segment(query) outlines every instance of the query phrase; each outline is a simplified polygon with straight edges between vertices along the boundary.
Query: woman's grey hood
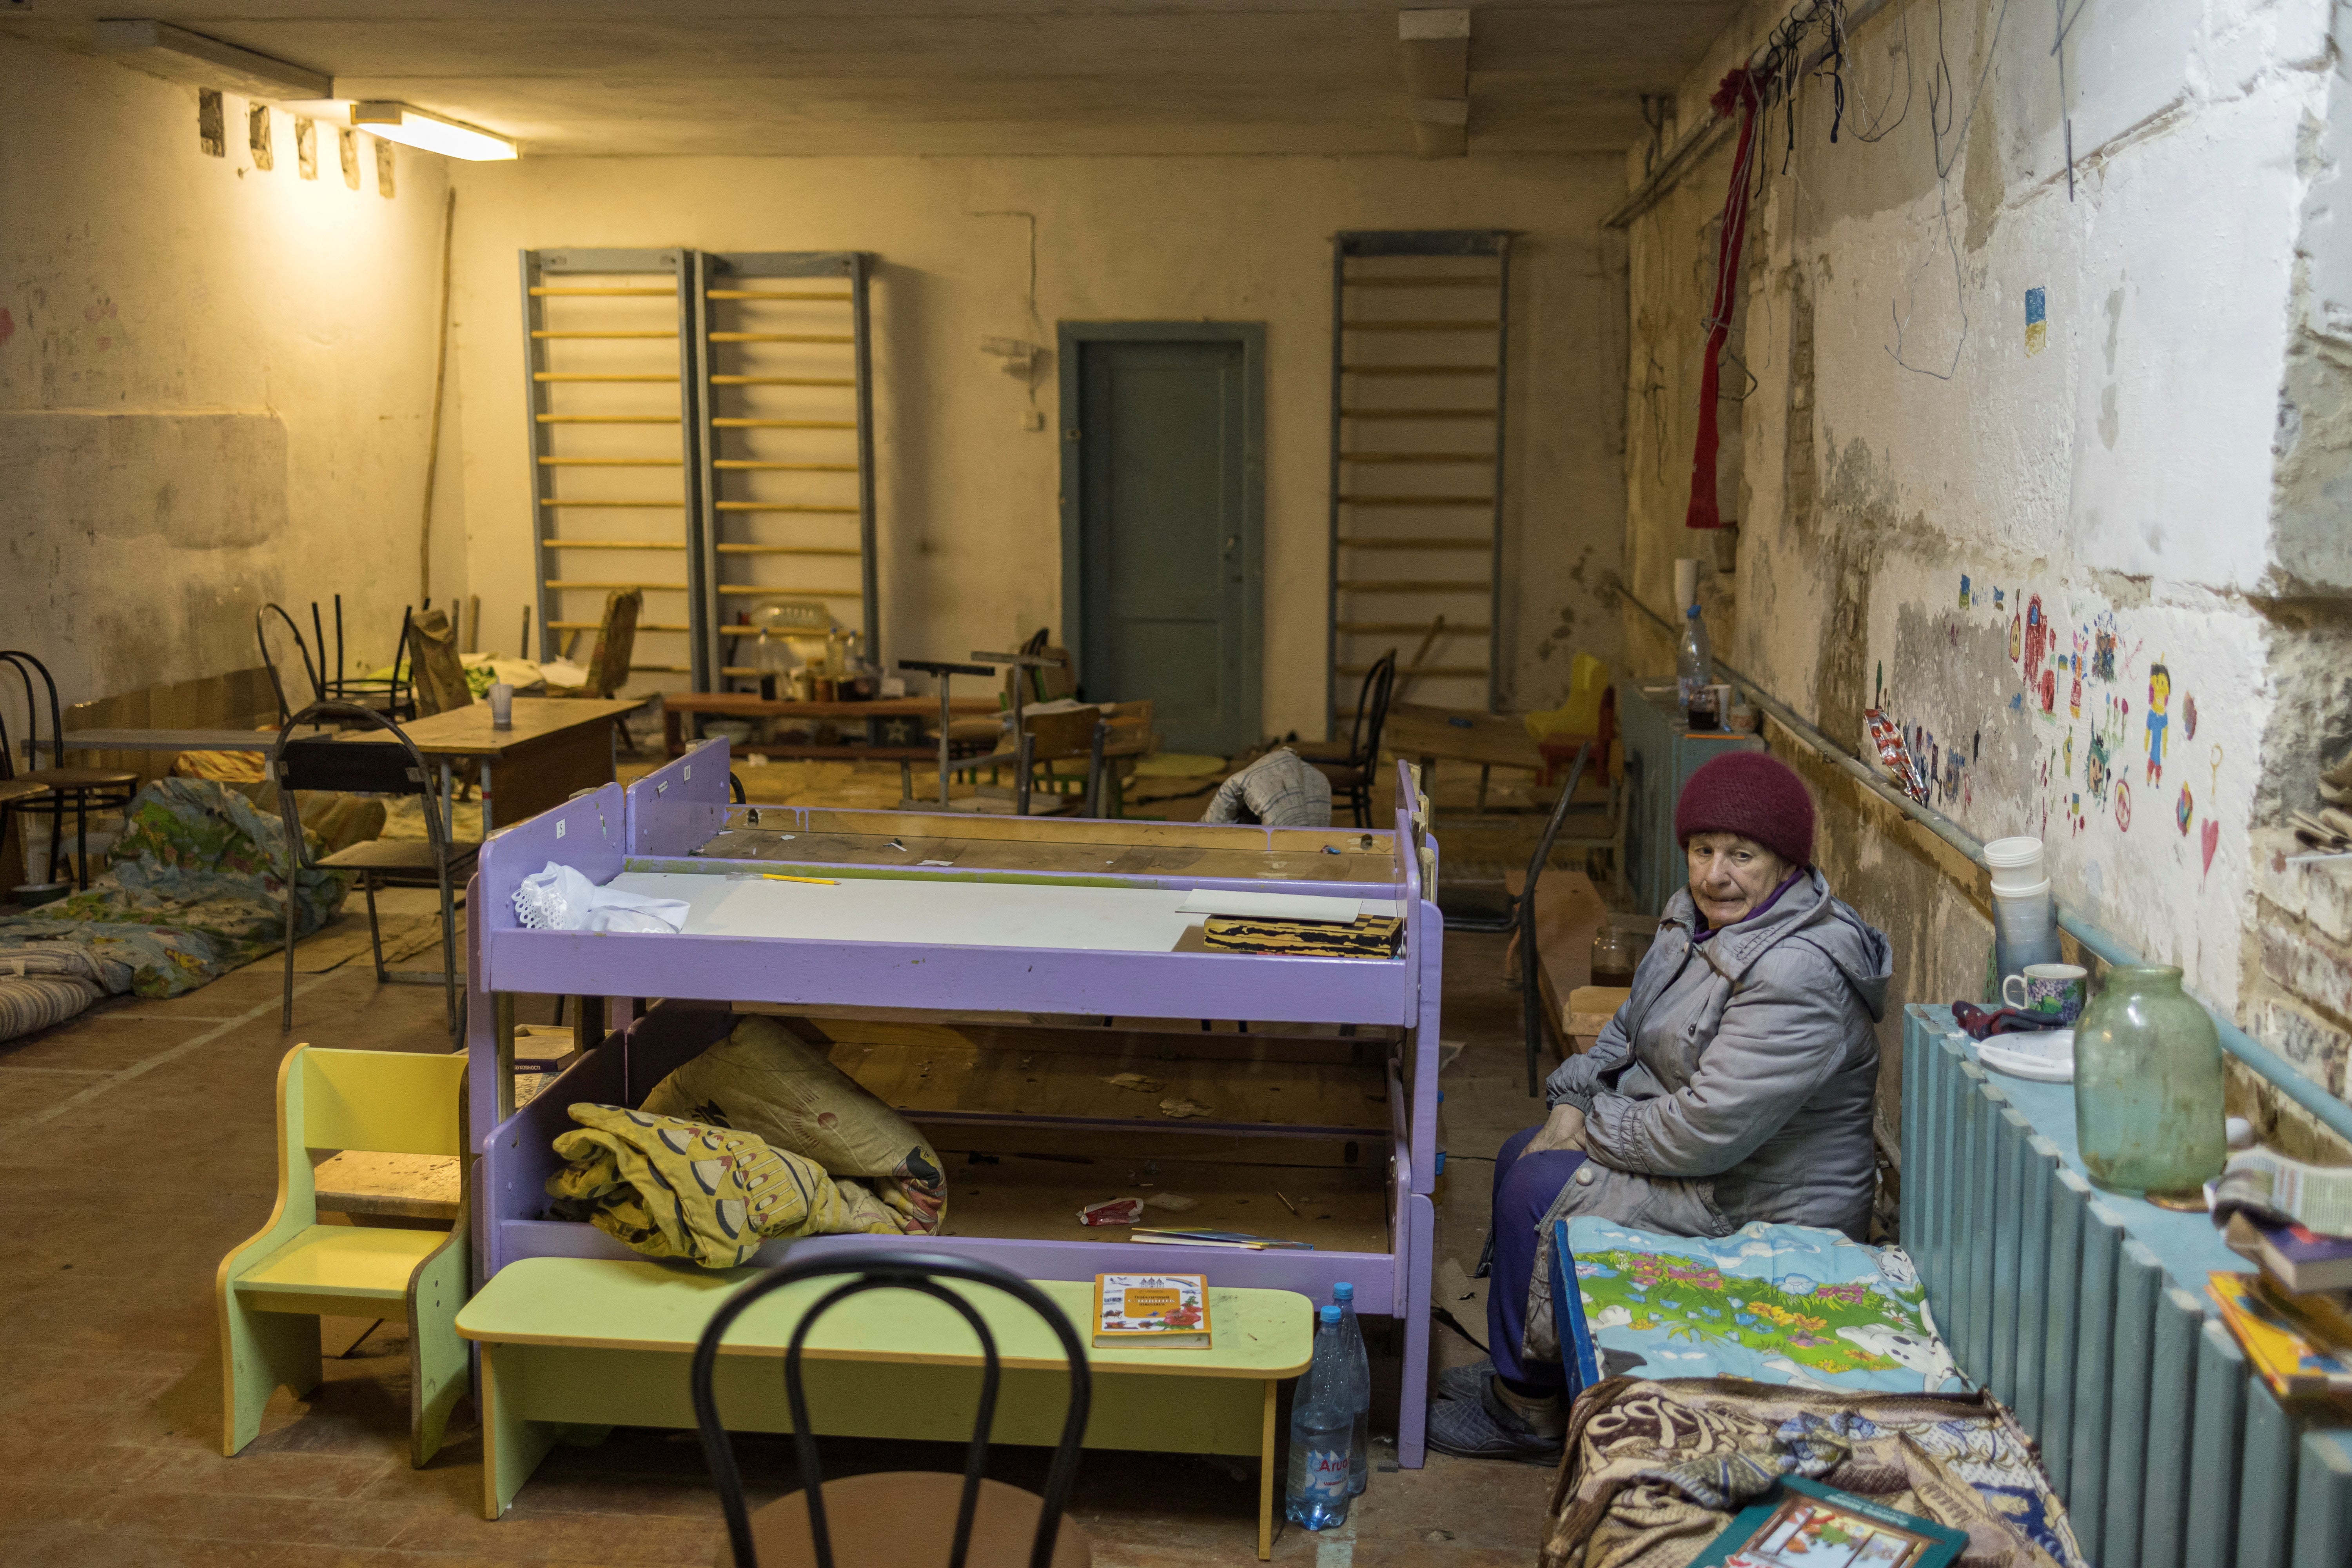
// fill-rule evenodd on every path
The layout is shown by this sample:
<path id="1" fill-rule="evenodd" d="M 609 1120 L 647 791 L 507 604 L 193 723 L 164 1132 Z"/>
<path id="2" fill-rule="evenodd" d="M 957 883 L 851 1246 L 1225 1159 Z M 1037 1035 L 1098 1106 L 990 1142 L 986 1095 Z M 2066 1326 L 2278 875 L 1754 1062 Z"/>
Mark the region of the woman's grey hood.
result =
<path id="1" fill-rule="evenodd" d="M 1762 954 L 1784 942 L 1801 942 L 1819 952 L 1843 975 L 1875 1020 L 1884 1018 L 1892 974 L 1892 952 L 1887 938 L 1832 893 L 1820 869 L 1810 868 L 1760 916 L 1737 923 L 1697 947 L 1710 964 L 1737 985 Z M 1695 905 L 1686 885 L 1669 898 L 1660 923 L 1678 923 L 1693 932 L 1697 928 Z"/>

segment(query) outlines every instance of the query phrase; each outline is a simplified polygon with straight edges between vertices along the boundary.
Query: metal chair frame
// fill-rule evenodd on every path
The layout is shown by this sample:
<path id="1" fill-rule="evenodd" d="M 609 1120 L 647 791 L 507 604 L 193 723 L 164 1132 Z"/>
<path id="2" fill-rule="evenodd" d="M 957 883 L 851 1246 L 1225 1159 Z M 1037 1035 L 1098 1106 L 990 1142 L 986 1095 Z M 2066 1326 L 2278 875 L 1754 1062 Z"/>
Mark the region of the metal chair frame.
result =
<path id="1" fill-rule="evenodd" d="M 1523 1009 L 1523 1025 L 1528 1095 L 1539 1093 L 1539 1054 L 1546 1029 L 1538 972 L 1536 922 L 1536 891 L 1593 748 L 1590 742 L 1580 746 L 1568 778 L 1547 822 L 1525 874 L 1521 893 L 1511 898 L 1504 912 L 1492 916 L 1456 914 L 1443 917 L 1447 931 L 1494 933 L 1517 931 L 1519 941 L 1519 967 Z"/>
<path id="2" fill-rule="evenodd" d="M 268 644 L 268 616 L 275 615 L 292 637 L 304 675 L 310 687 L 312 703 L 329 700 L 320 667 L 313 661 L 311 648 L 290 613 L 273 601 L 261 606 L 255 614 L 255 632 L 259 651 L 275 696 L 281 724 L 286 721 L 291 710 L 278 663 Z M 315 603 L 312 618 L 317 619 Z"/>
<path id="3" fill-rule="evenodd" d="M 341 595 L 332 595 L 336 657 L 331 676 L 326 675 L 326 641 L 318 602 L 312 601 L 311 609 L 320 674 L 320 700 L 349 702 L 374 708 L 373 697 L 382 696 L 382 710 L 396 721 L 415 717 L 414 694 L 407 668 L 407 626 L 413 606 L 404 606 L 401 629 L 389 677 L 347 676 L 344 672 L 347 661 Z"/>
<path id="4" fill-rule="evenodd" d="M 1344 785 L 1355 827 L 1369 828 L 1373 774 L 1377 767 L 1382 734 L 1393 690 L 1398 649 L 1391 647 L 1369 668 L 1360 691 L 1350 731 L 1349 751 L 1344 757 L 1309 759 L 1356 771 L 1358 779 Z"/>
<path id="5" fill-rule="evenodd" d="M 802 1316 L 786 1348 L 783 1373 L 814 1552 L 819 1568 L 833 1568 L 834 1561 L 823 1496 L 823 1476 L 800 1369 L 805 1342 L 823 1313 L 840 1302 L 874 1289 L 904 1289 L 932 1297 L 955 1310 L 973 1330 L 982 1348 L 983 1370 L 949 1567 L 964 1568 L 1001 1380 L 1001 1359 L 987 1323 L 966 1300 L 937 1283 L 941 1277 L 995 1288 L 1026 1305 L 1051 1327 L 1067 1357 L 1071 1388 L 1063 1431 L 1048 1472 L 1031 1554 L 1031 1568 L 1049 1568 L 1090 1410 L 1091 1379 L 1086 1351 L 1066 1314 L 1034 1285 L 992 1264 L 932 1253 L 912 1252 L 886 1257 L 820 1258 L 780 1265 L 744 1286 L 721 1305 L 699 1337 L 690 1365 L 690 1391 L 699 1436 L 718 1489 L 737 1568 L 757 1568 L 757 1556 L 740 1471 L 718 1408 L 713 1379 L 721 1340 L 744 1311 L 772 1291 L 805 1279 L 854 1276 L 822 1297 Z"/>
<path id="6" fill-rule="evenodd" d="M 88 818 L 91 812 L 124 811 L 137 794 L 137 784 L 51 782 L 47 805 L 51 817 L 48 857 L 42 875 L 45 881 L 56 882 L 68 797 L 71 797 L 77 825 L 77 847 L 74 858 L 77 887 L 85 890 L 89 887 Z M 40 766 L 40 703 L 34 691 L 33 672 L 39 673 L 50 716 L 49 742 L 55 770 L 66 769 L 60 703 L 54 677 L 37 656 L 24 650 L 0 650 L 0 661 L 14 668 L 23 687 L 26 703 L 28 732 L 24 740 L 31 777 L 47 771 Z M 0 778 L 17 778 L 5 725 L 0 723 Z M 5 832 L 5 812 L 0 812 L 0 832 Z"/>
<path id="7" fill-rule="evenodd" d="M 454 846 L 442 816 L 435 771 L 396 722 L 373 710 L 352 703 L 320 701 L 286 721 L 269 754 L 268 775 L 278 785 L 279 812 L 289 837 L 289 868 L 286 883 L 285 988 L 280 1028 L 291 1030 L 296 923 L 295 873 L 302 868 L 357 871 L 367 903 L 373 954 L 379 984 L 438 984 L 444 988 L 446 1017 L 454 1037 L 462 1029 L 464 1009 L 457 984 L 453 881 L 458 865 L 478 850 L 478 845 Z M 379 878 L 393 885 L 423 885 L 424 870 L 360 865 L 337 868 L 331 854 L 322 861 L 310 859 L 295 795 L 303 789 L 326 789 L 380 795 L 415 795 L 420 796 L 440 900 L 444 960 L 440 971 L 388 970 L 383 953 L 375 891 Z M 326 739 L 292 740 L 293 732 L 301 726 L 332 722 L 384 731 L 397 746 Z"/>

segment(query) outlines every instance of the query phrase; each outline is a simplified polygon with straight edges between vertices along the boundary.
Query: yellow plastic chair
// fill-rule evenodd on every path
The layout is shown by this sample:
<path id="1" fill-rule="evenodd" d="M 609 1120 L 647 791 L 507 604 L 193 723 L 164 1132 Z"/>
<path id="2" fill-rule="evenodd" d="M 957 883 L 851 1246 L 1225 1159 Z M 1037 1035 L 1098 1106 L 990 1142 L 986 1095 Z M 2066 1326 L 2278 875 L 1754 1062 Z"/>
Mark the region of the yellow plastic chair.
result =
<path id="1" fill-rule="evenodd" d="M 411 1465 L 422 1468 L 439 1448 L 451 1410 L 469 1387 L 469 1349 L 455 1331 L 455 1318 L 468 1296 L 469 1183 L 462 1183 L 457 1224 L 448 1231 L 320 1225 L 310 1150 L 337 1150 L 456 1156 L 463 1163 L 465 1056 L 327 1049 L 299 1044 L 286 1055 L 278 1075 L 280 1182 L 275 1211 L 264 1228 L 223 1258 L 216 1279 L 224 1367 L 224 1454 L 234 1457 L 257 1435 L 264 1406 L 280 1384 L 301 1398 L 321 1381 L 320 1315 L 404 1317 L 411 1336 Z"/>

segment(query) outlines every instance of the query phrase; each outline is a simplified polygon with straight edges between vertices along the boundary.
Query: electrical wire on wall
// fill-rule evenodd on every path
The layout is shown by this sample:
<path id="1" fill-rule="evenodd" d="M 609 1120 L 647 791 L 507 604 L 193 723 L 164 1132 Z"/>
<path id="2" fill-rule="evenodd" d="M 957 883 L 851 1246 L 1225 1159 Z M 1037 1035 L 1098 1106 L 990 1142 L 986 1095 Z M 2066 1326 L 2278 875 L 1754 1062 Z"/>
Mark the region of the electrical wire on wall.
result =
<path id="1" fill-rule="evenodd" d="M 1027 268 L 1026 310 L 1032 332 L 1025 361 L 1023 376 L 1031 407 L 1035 406 L 1037 387 L 1051 353 L 1043 345 L 1044 325 L 1037 303 L 1038 258 L 1037 223 L 1035 214 L 1024 210 L 1003 209 L 968 212 L 965 216 L 975 217 L 1012 217 L 1025 220 L 1027 226 Z"/>

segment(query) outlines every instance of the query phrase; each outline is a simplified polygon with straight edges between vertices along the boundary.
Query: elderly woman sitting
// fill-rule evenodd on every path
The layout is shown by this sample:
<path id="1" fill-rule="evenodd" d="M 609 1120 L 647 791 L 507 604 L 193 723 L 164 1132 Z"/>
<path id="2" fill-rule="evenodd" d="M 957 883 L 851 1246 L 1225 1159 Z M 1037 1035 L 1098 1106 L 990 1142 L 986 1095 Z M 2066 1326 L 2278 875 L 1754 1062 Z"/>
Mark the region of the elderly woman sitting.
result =
<path id="1" fill-rule="evenodd" d="M 1671 898 L 1625 1002 L 1589 1053 L 1570 1058 L 1547 1081 L 1548 1121 L 1505 1141 L 1494 1180 L 1488 1319 L 1492 1363 L 1444 1373 L 1429 1422 L 1430 1446 L 1458 1456 L 1555 1462 L 1561 1450 L 1566 1380 L 1550 1325 L 1549 1241 L 1554 1220 L 1585 1214 L 1672 1235 L 1720 1237 L 1755 1220 L 1828 1226 L 1862 1239 L 1874 1192 L 1873 1113 L 1878 1056 L 1873 1025 L 1884 1013 L 1891 968 L 1888 941 L 1833 895 L 1811 860 L 1815 812 L 1803 783 L 1785 765 L 1760 752 L 1722 755 L 1694 773 L 1676 805 L 1675 832 L 1688 857 L 1688 888 Z"/>

